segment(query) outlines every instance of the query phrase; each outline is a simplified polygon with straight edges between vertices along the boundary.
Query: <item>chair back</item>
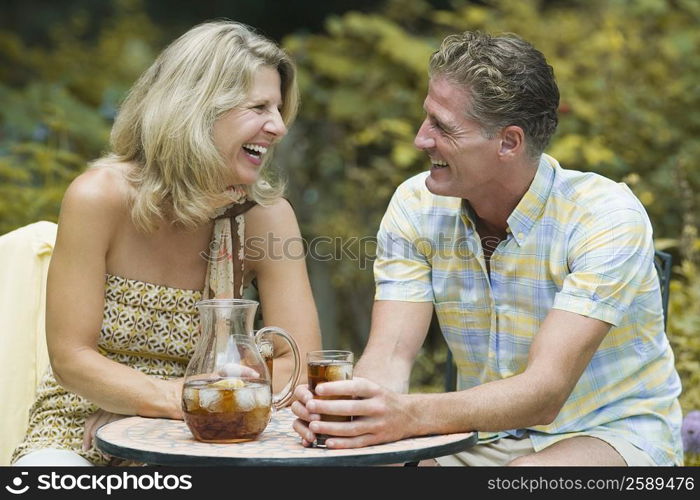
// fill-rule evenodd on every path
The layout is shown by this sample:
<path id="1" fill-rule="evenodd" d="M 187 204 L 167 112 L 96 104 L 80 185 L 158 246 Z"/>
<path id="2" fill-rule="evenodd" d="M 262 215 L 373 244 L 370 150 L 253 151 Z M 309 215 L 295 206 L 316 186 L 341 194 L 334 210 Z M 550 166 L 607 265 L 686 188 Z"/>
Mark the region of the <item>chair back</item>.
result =
<path id="1" fill-rule="evenodd" d="M 670 290 L 670 285 L 672 265 L 672 254 L 656 250 L 654 256 L 654 264 L 659 278 L 664 318 L 664 327 L 667 327 L 668 310 Z"/>
<path id="2" fill-rule="evenodd" d="M 41 221 L 15 230 L 0 237 L 0 381 L 0 430 L 0 465 L 8 465 L 13 451 L 23 438 L 26 430 L 29 410 L 34 400 L 37 385 L 49 365 L 45 334 L 46 277 L 56 235 L 56 223 Z"/>

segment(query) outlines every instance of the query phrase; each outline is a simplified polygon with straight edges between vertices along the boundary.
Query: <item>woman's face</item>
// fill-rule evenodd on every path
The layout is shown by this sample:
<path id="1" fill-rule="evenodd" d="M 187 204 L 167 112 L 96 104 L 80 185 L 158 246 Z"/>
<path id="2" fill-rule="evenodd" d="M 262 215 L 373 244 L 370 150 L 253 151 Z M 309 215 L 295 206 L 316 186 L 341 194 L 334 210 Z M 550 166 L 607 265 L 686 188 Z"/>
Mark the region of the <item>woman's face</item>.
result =
<path id="1" fill-rule="evenodd" d="M 268 66 L 262 66 L 254 75 L 249 94 L 242 105 L 225 113 L 216 120 L 213 127 L 213 136 L 214 144 L 226 163 L 230 174 L 228 185 L 252 184 L 257 180 L 264 157 L 271 145 L 283 137 L 287 130 L 280 113 L 282 104 L 280 75 L 276 69 Z"/>

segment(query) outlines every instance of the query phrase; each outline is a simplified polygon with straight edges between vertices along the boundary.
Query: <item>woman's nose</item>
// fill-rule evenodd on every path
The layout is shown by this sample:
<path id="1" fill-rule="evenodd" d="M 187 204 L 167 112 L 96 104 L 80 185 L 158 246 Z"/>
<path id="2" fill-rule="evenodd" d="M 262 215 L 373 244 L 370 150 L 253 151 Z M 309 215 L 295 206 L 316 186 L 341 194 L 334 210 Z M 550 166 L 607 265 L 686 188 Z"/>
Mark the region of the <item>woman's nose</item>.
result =
<path id="1" fill-rule="evenodd" d="M 272 114 L 269 120 L 267 120 L 263 128 L 264 131 L 275 136 L 280 137 L 286 135 L 287 129 L 279 110 L 276 109 Z"/>

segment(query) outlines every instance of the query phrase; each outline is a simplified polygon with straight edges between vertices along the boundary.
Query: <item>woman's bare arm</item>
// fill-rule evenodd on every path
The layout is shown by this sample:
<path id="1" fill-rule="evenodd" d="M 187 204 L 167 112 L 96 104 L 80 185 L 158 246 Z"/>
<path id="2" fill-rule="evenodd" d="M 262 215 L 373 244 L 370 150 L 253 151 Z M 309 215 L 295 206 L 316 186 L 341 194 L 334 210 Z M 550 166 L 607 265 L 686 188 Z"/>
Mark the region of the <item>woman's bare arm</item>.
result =
<path id="1" fill-rule="evenodd" d="M 247 266 L 257 277 L 264 323 L 280 327 L 291 333 L 298 345 L 301 357 L 301 383 L 305 383 L 306 377 L 305 355 L 307 351 L 321 349 L 321 338 L 318 317 L 309 281 L 304 255 L 304 248 L 296 217 L 289 203 L 284 199 L 269 207 L 256 206 L 246 214 L 246 239 L 255 244 L 247 252 Z M 284 349 L 279 358 L 276 352 L 274 373 L 275 387 L 279 388 L 288 379 L 292 369 L 292 359 L 288 349 Z M 284 348 L 284 344 L 276 343 L 276 351 L 278 346 Z"/>
<path id="2" fill-rule="evenodd" d="M 47 288 L 47 340 L 52 368 L 57 381 L 65 388 L 82 396 L 108 412 L 156 417 L 181 418 L 180 401 L 181 381 L 165 381 L 152 377 L 102 356 L 96 348 L 103 317 L 106 259 L 112 241 L 128 213 L 125 195 L 115 172 L 104 169 L 94 169 L 79 176 L 71 185 L 65 195 L 60 213 L 57 240 L 49 268 Z"/>

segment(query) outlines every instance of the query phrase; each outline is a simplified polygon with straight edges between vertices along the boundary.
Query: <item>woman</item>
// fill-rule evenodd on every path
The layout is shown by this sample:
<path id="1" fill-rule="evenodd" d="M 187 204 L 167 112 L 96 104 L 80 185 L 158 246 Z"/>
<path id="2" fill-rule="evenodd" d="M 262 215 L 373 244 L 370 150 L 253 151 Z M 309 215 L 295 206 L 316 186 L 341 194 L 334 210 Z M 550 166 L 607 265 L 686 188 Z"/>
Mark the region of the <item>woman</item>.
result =
<path id="1" fill-rule="evenodd" d="M 112 153 L 100 159 L 70 185 L 64 196 L 47 285 L 47 339 L 52 369 L 45 375 L 30 414 L 28 434 L 12 456 L 16 465 L 84 465 L 109 463 L 109 457 L 94 448 L 93 437 L 98 425 L 129 415 L 181 419 L 182 377 L 195 342 L 198 319 L 195 303 L 202 298 L 238 297 L 255 278 L 259 290 L 264 322 L 282 327 L 294 335 L 301 354 L 320 347 L 319 327 L 304 260 L 291 257 L 304 254 L 297 222 L 290 204 L 260 175 L 273 147 L 284 136 L 295 115 L 298 102 L 295 67 L 287 55 L 275 44 L 236 22 L 218 21 L 198 25 L 171 44 L 137 82 L 123 104 L 111 134 Z M 275 380 L 288 379 L 292 360 L 283 352 L 275 361 Z M 256 246 L 242 244 L 244 236 Z"/>

